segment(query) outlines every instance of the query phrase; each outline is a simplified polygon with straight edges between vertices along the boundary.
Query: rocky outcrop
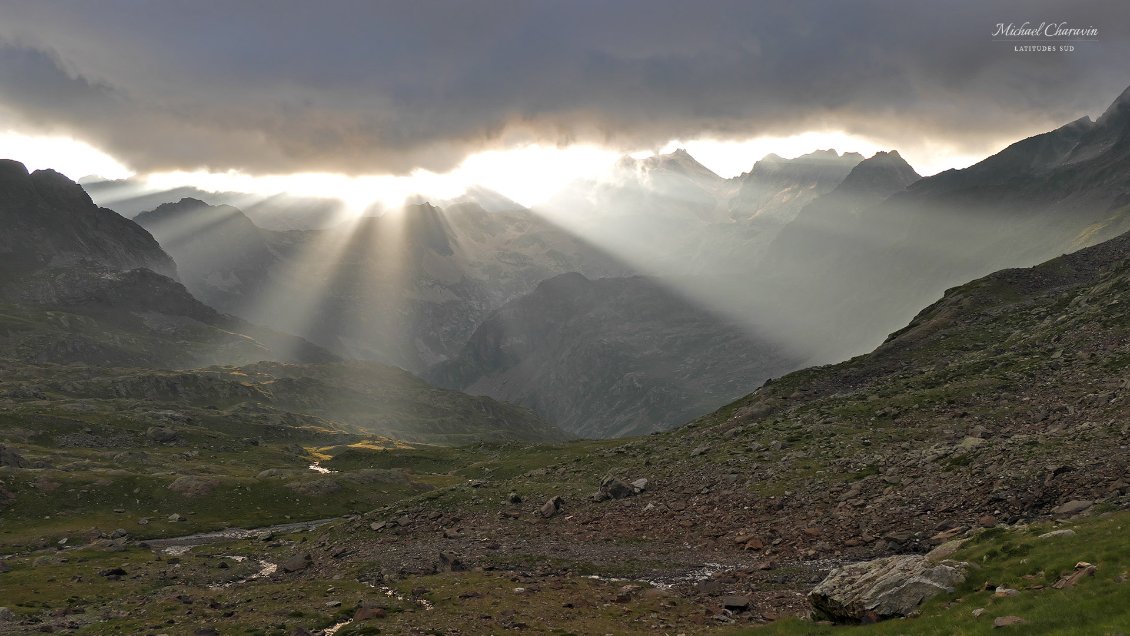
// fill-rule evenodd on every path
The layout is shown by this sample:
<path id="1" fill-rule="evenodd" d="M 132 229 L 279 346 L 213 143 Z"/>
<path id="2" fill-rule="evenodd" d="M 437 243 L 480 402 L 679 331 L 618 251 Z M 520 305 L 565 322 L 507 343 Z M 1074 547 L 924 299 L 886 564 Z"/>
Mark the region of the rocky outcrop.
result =
<path id="1" fill-rule="evenodd" d="M 953 591 L 954 587 L 965 580 L 966 563 L 949 561 L 935 564 L 924 557 L 916 555 L 899 555 L 848 565 L 832 571 L 827 578 L 809 593 L 808 598 L 817 616 L 839 622 L 872 622 L 884 619 L 911 615 L 924 601 L 939 594 Z"/>

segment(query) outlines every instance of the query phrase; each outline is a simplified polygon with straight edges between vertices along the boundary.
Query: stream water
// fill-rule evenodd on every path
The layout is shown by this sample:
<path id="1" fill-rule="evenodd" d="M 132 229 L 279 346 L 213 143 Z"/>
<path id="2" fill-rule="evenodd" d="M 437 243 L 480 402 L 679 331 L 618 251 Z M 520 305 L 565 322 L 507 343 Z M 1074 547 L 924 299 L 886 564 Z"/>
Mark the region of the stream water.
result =
<path id="1" fill-rule="evenodd" d="M 229 528 L 221 530 L 167 538 L 148 539 L 143 542 L 152 547 L 167 550 L 174 547 L 188 547 L 221 541 L 251 538 L 267 533 L 275 533 L 284 534 L 311 530 L 337 520 L 337 517 L 317 520 L 288 523 L 250 529 L 236 528 Z"/>

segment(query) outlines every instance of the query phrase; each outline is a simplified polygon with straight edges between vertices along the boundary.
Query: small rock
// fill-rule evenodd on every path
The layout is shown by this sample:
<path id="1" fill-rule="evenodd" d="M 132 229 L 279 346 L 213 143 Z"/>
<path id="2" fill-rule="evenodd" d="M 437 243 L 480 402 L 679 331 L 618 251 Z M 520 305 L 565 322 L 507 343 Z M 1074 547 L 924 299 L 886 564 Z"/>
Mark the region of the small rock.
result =
<path id="1" fill-rule="evenodd" d="M 540 512 L 544 518 L 548 518 L 552 517 L 558 513 L 563 505 L 564 501 L 562 497 L 558 496 L 553 496 L 541 507 Z"/>
<path id="2" fill-rule="evenodd" d="M 341 606 L 341 601 L 336 600 L 332 600 L 325 603 L 325 607 L 330 608 L 336 608 Z"/>
<path id="3" fill-rule="evenodd" d="M 443 530 L 443 534 L 444 538 L 449 539 L 456 539 L 461 537 L 460 533 L 456 529 L 452 528 L 447 528 Z"/>
<path id="4" fill-rule="evenodd" d="M 642 492 L 646 490 L 649 483 L 648 479 L 644 478 L 640 478 L 632 482 L 632 486 L 636 493 Z"/>
<path id="5" fill-rule="evenodd" d="M 522 504 L 522 498 L 515 492 L 509 493 L 507 501 L 511 504 Z"/>
<path id="6" fill-rule="evenodd" d="M 353 621 L 361 621 L 386 617 L 386 610 L 379 607 L 362 607 L 357 609 L 353 617 Z"/>
<path id="7" fill-rule="evenodd" d="M 621 603 L 627 602 L 638 592 L 643 588 L 638 585 L 628 584 L 620 588 L 615 599 L 616 602 Z"/>
<path id="8" fill-rule="evenodd" d="M 1024 624 L 1028 622 L 1019 616 L 1009 615 L 995 618 L 993 622 L 993 628 L 1000 628 Z"/>
<path id="9" fill-rule="evenodd" d="M 12 622 L 16 621 L 18 617 L 13 611 L 6 607 L 0 607 L 0 622 Z"/>
<path id="10" fill-rule="evenodd" d="M 982 527 L 989 528 L 996 526 L 999 523 L 996 517 L 992 515 L 983 515 L 977 518 L 977 524 Z"/>
<path id="11" fill-rule="evenodd" d="M 983 615 L 987 609 L 983 608 L 977 608 L 973 610 L 972 610 L 971 614 L 975 617 L 979 617 Z"/>
<path id="12" fill-rule="evenodd" d="M 168 516 L 168 521 L 173 522 L 182 522 L 187 521 L 185 517 L 178 513 L 174 513 Z"/>
<path id="13" fill-rule="evenodd" d="M 381 521 L 383 522 L 375 522 L 370 524 L 370 529 L 374 531 L 379 531 L 383 529 L 387 526 L 387 522 Z"/>
<path id="14" fill-rule="evenodd" d="M 1018 590 L 1004 587 L 999 585 L 994 592 L 994 596 L 1000 598 L 1017 596 L 1021 593 Z"/>

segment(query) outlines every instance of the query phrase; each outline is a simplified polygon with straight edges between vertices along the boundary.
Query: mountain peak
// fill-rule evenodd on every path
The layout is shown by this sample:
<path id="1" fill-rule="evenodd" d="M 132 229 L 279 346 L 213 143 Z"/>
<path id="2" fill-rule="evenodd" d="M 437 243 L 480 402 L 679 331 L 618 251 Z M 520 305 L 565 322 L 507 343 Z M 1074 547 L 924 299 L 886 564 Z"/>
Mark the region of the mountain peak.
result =
<path id="1" fill-rule="evenodd" d="M 17 177 L 15 178 L 27 177 L 29 173 L 25 165 L 17 160 L 7 159 L 0 159 L 0 179 L 4 179 L 8 177 Z"/>
<path id="2" fill-rule="evenodd" d="M 697 160 L 685 148 L 679 148 L 670 153 L 655 155 L 643 159 L 634 163 L 646 172 L 667 172 L 698 180 L 703 179 L 710 181 L 722 180 L 719 176 Z"/>
<path id="3" fill-rule="evenodd" d="M 836 189 L 840 191 L 867 192 L 890 194 L 904 189 L 922 177 L 901 156 L 896 150 L 878 152 L 871 157 L 863 160 L 854 167 Z"/>
<path id="4" fill-rule="evenodd" d="M 822 169 L 828 167 L 841 170 L 844 175 L 853 167 L 865 159 L 861 154 L 853 152 L 847 152 L 840 154 L 836 149 L 819 149 L 791 159 L 785 159 L 774 153 L 770 153 L 755 163 L 751 171 L 743 174 L 739 178 L 747 178 L 787 171 L 791 172 L 801 170 Z"/>
<path id="5" fill-rule="evenodd" d="M 113 271 L 146 268 L 171 277 L 176 277 L 176 267 L 169 257 L 145 230 L 111 210 L 97 207 L 80 185 L 54 170 L 37 170 L 30 173 L 21 162 L 0 159 L 0 225 L 5 231 L 0 237 L 0 262 L 22 271 L 33 271 L 46 268 L 67 266 L 82 262 L 93 263 Z"/>
<path id="6" fill-rule="evenodd" d="M 1102 125 L 1121 119 L 1126 120 L 1130 119 L 1130 87 L 1127 87 L 1108 107 L 1095 123 Z"/>

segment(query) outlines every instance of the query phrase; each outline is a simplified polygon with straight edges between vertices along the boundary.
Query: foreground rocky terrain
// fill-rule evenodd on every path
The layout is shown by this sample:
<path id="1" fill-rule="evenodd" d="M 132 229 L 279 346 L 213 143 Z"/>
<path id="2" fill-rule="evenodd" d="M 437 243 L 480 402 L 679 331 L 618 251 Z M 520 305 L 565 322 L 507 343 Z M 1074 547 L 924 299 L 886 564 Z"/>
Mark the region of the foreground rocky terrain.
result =
<path id="1" fill-rule="evenodd" d="M 176 533 L 177 518 L 140 524 L 143 511 L 124 497 L 119 511 L 91 520 L 77 513 L 68 527 L 6 532 L 5 585 L 15 588 L 4 629 L 71 629 L 96 633 L 313 633 L 340 625 L 339 633 L 490 633 L 514 629 L 584 633 L 696 633 L 772 622 L 766 633 L 824 633 L 838 628 L 805 621 L 813 609 L 807 594 L 836 566 L 894 555 L 934 554 L 964 571 L 909 618 L 879 623 L 874 633 L 984 633 L 1015 622 L 1027 633 L 1066 633 L 1084 621 L 1099 634 L 1125 624 L 1128 567 L 1123 531 L 1130 494 L 1127 482 L 1126 365 L 1130 358 L 1130 235 L 1028 269 L 1006 270 L 951 290 L 873 352 L 840 364 L 792 373 L 679 430 L 632 440 L 535 445 L 412 447 L 354 441 L 334 447 L 303 443 L 278 468 L 297 470 L 317 459 L 323 489 L 394 470 L 428 491 L 386 489 L 389 500 L 313 529 L 284 528 L 258 536 L 153 541 Z M 59 488 L 67 469 L 38 467 L 30 443 L 7 434 L 3 488 Z M 163 443 L 169 452 L 191 453 L 199 442 L 174 438 Z M 269 471 L 243 483 L 254 493 L 271 480 Z M 55 497 L 47 517 L 68 510 L 67 497 Z M 317 518 L 318 502 L 302 507 L 305 518 Z M 240 457 L 241 467 L 259 460 L 253 450 Z M 65 578 L 77 586 L 61 593 L 54 583 Z M 201 493 L 192 507 L 206 509 L 210 495 Z M 232 471 L 231 463 L 217 462 L 213 471 Z"/>

